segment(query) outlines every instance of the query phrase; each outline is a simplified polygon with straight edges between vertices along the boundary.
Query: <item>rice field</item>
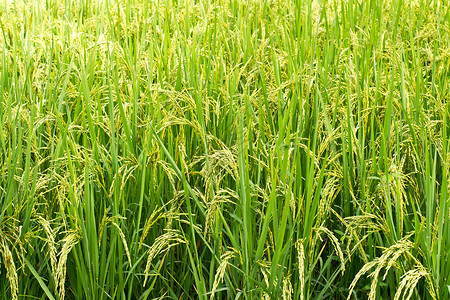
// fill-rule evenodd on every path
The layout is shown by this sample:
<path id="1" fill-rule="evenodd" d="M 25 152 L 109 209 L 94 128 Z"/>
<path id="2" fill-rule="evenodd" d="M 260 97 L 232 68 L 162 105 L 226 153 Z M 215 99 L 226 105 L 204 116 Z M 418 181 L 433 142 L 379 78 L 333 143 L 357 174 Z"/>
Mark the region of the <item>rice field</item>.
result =
<path id="1" fill-rule="evenodd" d="M 69 0 L 0 0 L 0 294 L 2 299 L 207 299 L 373 299 L 450 299 L 450 145 L 450 4 L 443 0 Z"/>

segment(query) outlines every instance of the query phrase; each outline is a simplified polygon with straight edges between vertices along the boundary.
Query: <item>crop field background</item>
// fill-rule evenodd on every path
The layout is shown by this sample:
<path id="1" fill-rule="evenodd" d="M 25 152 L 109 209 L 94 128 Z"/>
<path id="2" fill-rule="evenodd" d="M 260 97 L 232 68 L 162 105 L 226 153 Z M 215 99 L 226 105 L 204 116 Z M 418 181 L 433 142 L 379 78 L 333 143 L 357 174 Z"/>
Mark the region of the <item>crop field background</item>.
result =
<path id="1" fill-rule="evenodd" d="M 450 203 L 449 183 L 450 85 L 450 4 L 443 0 L 125 0 L 0 0 L 0 294 L 2 299 L 230 299 L 450 299 Z"/>

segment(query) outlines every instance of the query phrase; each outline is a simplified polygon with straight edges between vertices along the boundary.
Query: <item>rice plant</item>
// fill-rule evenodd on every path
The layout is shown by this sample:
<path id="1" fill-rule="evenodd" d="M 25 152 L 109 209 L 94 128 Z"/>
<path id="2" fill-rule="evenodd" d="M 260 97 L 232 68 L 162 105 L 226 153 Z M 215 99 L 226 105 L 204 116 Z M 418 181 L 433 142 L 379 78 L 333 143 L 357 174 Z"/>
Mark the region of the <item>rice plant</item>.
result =
<path id="1" fill-rule="evenodd" d="M 450 5 L 444 0 L 85 0 L 0 0 L 0 294 L 7 299 L 368 299 L 450 299 L 450 160 L 448 139 L 450 131 Z"/>

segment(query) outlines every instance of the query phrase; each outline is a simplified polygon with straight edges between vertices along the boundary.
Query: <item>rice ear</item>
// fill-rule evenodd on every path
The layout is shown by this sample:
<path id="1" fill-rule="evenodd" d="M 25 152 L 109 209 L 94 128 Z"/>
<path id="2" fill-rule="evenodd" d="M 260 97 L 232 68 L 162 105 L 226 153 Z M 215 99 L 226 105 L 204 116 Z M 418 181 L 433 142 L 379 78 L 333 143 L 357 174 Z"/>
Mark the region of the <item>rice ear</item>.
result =
<path id="1" fill-rule="evenodd" d="M 167 232 L 160 236 L 156 238 L 152 245 L 147 252 L 148 254 L 147 262 L 144 271 L 145 277 L 143 285 L 145 286 L 150 273 L 150 269 L 152 261 L 155 257 L 161 253 L 164 253 L 168 251 L 173 247 L 179 244 L 186 244 L 187 242 L 178 231 L 174 230 L 168 230 Z"/>
<path id="2" fill-rule="evenodd" d="M 226 269 L 229 263 L 229 261 L 235 257 L 237 252 L 235 249 L 231 249 L 223 254 L 221 257 L 221 261 L 219 267 L 217 268 L 216 273 L 214 279 L 213 287 L 212 287 L 210 299 L 212 300 L 217 289 L 225 274 Z"/>
<path id="3" fill-rule="evenodd" d="M 300 294 L 300 300 L 304 300 L 305 282 L 305 252 L 303 244 L 303 239 L 296 241 L 295 245 L 298 255 L 298 262 L 299 266 L 298 269 L 300 286 L 299 284 Z"/>
<path id="4" fill-rule="evenodd" d="M 3 261 L 6 271 L 6 276 L 9 282 L 10 286 L 11 297 L 13 300 L 17 300 L 18 298 L 18 276 L 12 253 L 9 248 L 4 239 L 1 239 L 0 250 L 2 255 Z"/>

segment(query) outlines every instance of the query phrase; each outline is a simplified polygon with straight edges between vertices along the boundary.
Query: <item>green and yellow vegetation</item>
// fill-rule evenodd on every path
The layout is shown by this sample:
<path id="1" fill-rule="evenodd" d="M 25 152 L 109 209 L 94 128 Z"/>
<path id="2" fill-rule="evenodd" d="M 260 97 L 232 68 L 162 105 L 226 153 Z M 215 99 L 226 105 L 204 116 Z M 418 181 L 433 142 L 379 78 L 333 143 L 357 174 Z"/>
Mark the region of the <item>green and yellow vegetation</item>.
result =
<path id="1" fill-rule="evenodd" d="M 450 3 L 442 0 L 64 0 L 0 0 L 0 297 L 15 299 L 450 299 L 450 193 L 449 169 L 450 97 Z"/>

